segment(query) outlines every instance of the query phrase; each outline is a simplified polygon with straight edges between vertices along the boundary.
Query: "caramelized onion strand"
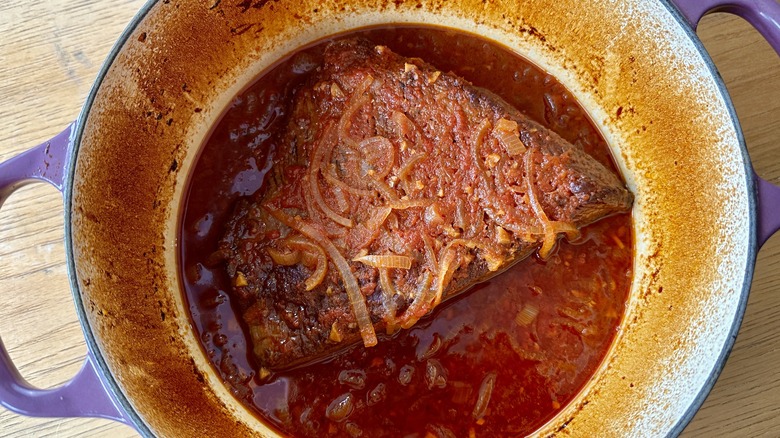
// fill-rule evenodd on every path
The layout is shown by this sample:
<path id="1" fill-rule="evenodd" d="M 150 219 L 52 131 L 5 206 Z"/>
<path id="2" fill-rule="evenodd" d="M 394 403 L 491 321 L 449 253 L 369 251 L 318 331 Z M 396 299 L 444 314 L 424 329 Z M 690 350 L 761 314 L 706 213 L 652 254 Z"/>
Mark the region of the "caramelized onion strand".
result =
<path id="1" fill-rule="evenodd" d="M 365 156 L 375 152 L 375 148 L 385 149 L 388 152 L 385 152 L 384 157 L 386 161 L 385 166 L 378 172 L 371 176 L 376 179 L 384 179 L 390 172 L 395 164 L 396 154 L 395 147 L 389 139 L 381 136 L 377 136 L 373 137 L 370 137 L 361 141 L 358 146 L 360 153 Z M 376 163 L 366 162 L 370 166 L 376 168 Z"/>
<path id="2" fill-rule="evenodd" d="M 315 202 L 327 217 L 334 222 L 345 227 L 350 228 L 354 226 L 354 224 L 352 220 L 339 214 L 328 206 L 325 202 L 320 191 L 318 181 L 318 176 L 313 171 L 309 176 L 309 189 L 313 197 Z"/>
<path id="3" fill-rule="evenodd" d="M 346 292 L 356 319 L 363 342 L 367 348 L 377 344 L 376 335 L 364 297 L 348 263 L 331 241 L 319 231 L 311 225 L 298 218 L 291 217 L 280 209 L 266 204 L 264 208 L 274 217 L 281 222 L 310 238 L 324 249 L 328 256 L 334 263 L 342 278 Z"/>
<path id="4" fill-rule="evenodd" d="M 369 97 L 366 93 L 375 79 L 369 74 L 355 89 L 344 110 L 338 124 L 339 137 L 350 146 L 355 147 L 357 143 L 353 140 L 349 131 L 351 127 L 351 123 L 354 116 L 362 106 L 369 102 Z"/>
<path id="5" fill-rule="evenodd" d="M 314 145 L 313 156 L 313 161 L 310 167 L 308 178 L 308 185 L 315 202 L 328 218 L 340 225 L 350 228 L 354 225 L 352 220 L 339 214 L 328 206 L 325 202 L 322 196 L 319 185 L 319 175 L 323 156 L 322 143 L 327 141 L 331 135 L 332 127 L 328 127 L 322 140 Z"/>
<path id="6" fill-rule="evenodd" d="M 557 239 L 557 234 L 555 228 L 544 211 L 539 199 L 538 199 L 534 182 L 532 158 L 533 151 L 529 149 L 527 153 L 524 155 L 526 176 L 526 181 L 528 188 L 527 192 L 530 204 L 542 227 L 544 234 L 542 247 L 539 250 L 539 255 L 544 261 L 548 258 L 556 243 Z"/>
<path id="7" fill-rule="evenodd" d="M 266 251 L 269 255 L 275 264 L 282 266 L 293 266 L 301 261 L 301 253 L 297 251 L 284 252 L 270 246 L 266 248 Z"/>
<path id="8" fill-rule="evenodd" d="M 405 192 L 409 195 L 410 191 L 407 187 L 408 183 L 407 179 L 409 174 L 416 164 L 427 157 L 427 153 L 421 152 L 411 156 L 403 165 L 399 170 L 396 176 L 399 180 L 404 188 Z"/>
<path id="9" fill-rule="evenodd" d="M 311 291 L 324 281 L 327 271 L 327 258 L 323 248 L 301 236 L 296 236 L 287 239 L 287 243 L 291 248 L 303 251 L 307 254 L 315 253 L 316 257 L 316 267 L 314 271 L 304 282 L 305 290 L 307 291 Z"/>
<path id="10" fill-rule="evenodd" d="M 415 293 L 414 299 L 406 310 L 397 320 L 398 323 L 402 328 L 407 329 L 414 325 L 417 321 L 431 309 L 430 287 L 432 282 L 433 277 L 430 272 L 426 270 L 423 274 L 422 280 L 418 282 L 418 287 Z"/>
<path id="11" fill-rule="evenodd" d="M 389 268 L 379 268 L 380 278 L 380 283 L 383 293 L 383 304 L 385 311 L 384 319 L 389 325 L 394 325 L 396 314 L 396 307 L 394 298 L 398 293 L 391 280 L 389 274 Z"/>
<path id="12" fill-rule="evenodd" d="M 411 268 L 412 262 L 411 257 L 399 255 L 392 254 L 388 255 L 365 255 L 354 258 L 353 260 L 376 268 L 390 268 L 403 269 L 407 270 Z"/>
<path id="13" fill-rule="evenodd" d="M 479 390 L 477 401 L 472 412 L 472 417 L 476 420 L 483 418 L 487 411 L 487 408 L 495 385 L 496 377 L 496 372 L 490 372 L 484 377 Z"/>

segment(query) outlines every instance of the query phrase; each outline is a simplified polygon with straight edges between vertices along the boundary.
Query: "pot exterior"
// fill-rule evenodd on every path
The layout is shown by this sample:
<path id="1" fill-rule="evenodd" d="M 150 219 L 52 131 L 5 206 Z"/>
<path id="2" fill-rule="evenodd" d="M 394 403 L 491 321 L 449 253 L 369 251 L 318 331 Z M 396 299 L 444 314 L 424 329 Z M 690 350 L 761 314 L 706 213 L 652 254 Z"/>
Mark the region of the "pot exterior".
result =
<path id="1" fill-rule="evenodd" d="M 750 170 L 733 111 L 710 63 L 681 18 L 657 0 L 484 2 L 480 0 L 410 2 L 271 0 L 172 2 L 151 3 L 117 48 L 86 105 L 77 135 L 68 193 L 69 237 L 74 273 L 91 338 L 104 369 L 143 432 L 164 436 L 224 436 L 273 435 L 233 397 L 212 369 L 190 325 L 179 282 L 177 263 L 177 225 L 188 174 L 205 137 L 231 99 L 274 62 L 299 47 L 349 29 L 393 23 L 424 23 L 462 29 L 498 41 L 552 73 L 578 98 L 606 137 L 637 201 L 633 210 L 636 242 L 635 275 L 626 315 L 604 363 L 578 397 L 538 433 L 584 436 L 662 436 L 677 427 L 721 365 L 743 307 L 754 255 L 753 190 Z"/>

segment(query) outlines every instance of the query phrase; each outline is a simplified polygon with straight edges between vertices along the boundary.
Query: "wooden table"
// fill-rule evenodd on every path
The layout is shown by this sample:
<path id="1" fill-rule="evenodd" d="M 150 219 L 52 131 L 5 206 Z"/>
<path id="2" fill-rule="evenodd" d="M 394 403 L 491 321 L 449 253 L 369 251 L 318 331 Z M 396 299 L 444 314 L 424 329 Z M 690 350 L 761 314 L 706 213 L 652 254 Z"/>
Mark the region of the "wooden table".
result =
<path id="1" fill-rule="evenodd" d="M 55 135 L 76 117 L 105 56 L 130 19 L 143 4 L 143 0 L 48 0 L 42 1 L 10 0 L 0 3 L 0 160 L 4 160 Z M 65 382 L 78 371 L 86 350 L 67 283 L 63 239 L 62 201 L 58 192 L 45 184 L 36 184 L 16 192 L 0 210 L 0 334 L 22 374 L 33 384 L 46 388 Z M 683 435 L 711 437 L 780 436 L 780 294 L 780 239 L 774 237 L 761 251 L 745 320 L 733 353 L 711 395 Z M 723 15 L 707 16 L 698 30 L 731 91 L 758 174 L 780 184 L 780 165 L 773 162 L 780 157 L 780 60 L 755 31 L 739 19 Z M 110 436 L 114 438 L 136 436 L 132 428 L 105 420 L 93 419 L 38 419 L 18 416 L 0 408 L 0 436 L 59 437 Z"/>

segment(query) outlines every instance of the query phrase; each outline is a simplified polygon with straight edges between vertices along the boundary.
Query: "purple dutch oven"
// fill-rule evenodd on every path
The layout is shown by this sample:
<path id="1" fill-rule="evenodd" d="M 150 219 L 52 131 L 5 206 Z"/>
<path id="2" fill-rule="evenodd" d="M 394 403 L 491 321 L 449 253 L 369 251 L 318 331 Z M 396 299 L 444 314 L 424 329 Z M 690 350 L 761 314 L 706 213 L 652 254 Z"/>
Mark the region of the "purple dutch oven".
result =
<path id="1" fill-rule="evenodd" d="M 604 134 L 637 201 L 634 209 L 636 245 L 635 274 L 624 320 L 605 361 L 579 395 L 537 433 L 543 436 L 562 432 L 577 436 L 652 436 L 680 434 L 705 399 L 726 361 L 742 320 L 758 248 L 780 227 L 780 189 L 754 175 L 737 120 L 724 86 L 693 30 L 706 12 L 726 11 L 743 17 L 780 51 L 780 6 L 772 0 L 626 0 L 610 2 L 595 0 L 484 2 L 478 0 L 402 2 L 343 1 L 337 5 L 305 0 L 254 0 L 235 5 L 225 1 L 186 2 L 150 1 L 131 23 L 110 54 L 76 122 L 54 138 L 0 165 L 0 201 L 31 180 L 45 180 L 62 192 L 65 206 L 65 234 L 70 282 L 90 354 L 76 377 L 61 388 L 40 391 L 23 380 L 3 348 L 0 355 L 0 403 L 9 410 L 31 416 L 108 418 L 131 425 L 143 436 L 242 436 L 275 434 L 234 398 L 209 365 L 190 326 L 178 276 L 175 256 L 177 219 L 187 178 L 205 138 L 231 98 L 276 60 L 302 46 L 326 36 L 356 28 L 393 23 L 424 23 L 442 25 L 484 35 L 513 49 L 556 76 L 576 96 Z M 685 225 L 698 220 L 695 234 Z M 620 107 L 633 109 L 621 117 Z"/>

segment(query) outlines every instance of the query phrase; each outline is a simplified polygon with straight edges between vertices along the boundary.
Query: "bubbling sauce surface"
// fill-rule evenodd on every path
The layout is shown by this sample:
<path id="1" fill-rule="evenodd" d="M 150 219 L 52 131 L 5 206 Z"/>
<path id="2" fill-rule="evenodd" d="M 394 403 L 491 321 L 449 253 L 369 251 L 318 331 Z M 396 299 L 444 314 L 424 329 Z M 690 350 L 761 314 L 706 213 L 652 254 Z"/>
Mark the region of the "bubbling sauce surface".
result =
<path id="1" fill-rule="evenodd" d="M 545 263 L 531 256 L 501 275 L 444 304 L 413 327 L 391 336 L 380 336 L 379 346 L 367 349 L 358 344 L 320 362 L 271 374 L 254 366 L 246 331 L 230 302 L 231 285 L 222 265 L 213 261 L 213 254 L 237 199 L 263 189 L 263 179 L 273 159 L 272 132 L 283 127 L 291 93 L 320 62 L 324 41 L 293 55 L 274 67 L 234 100 L 208 140 L 192 174 L 180 231 L 180 262 L 183 285 L 193 324 L 207 355 L 231 392 L 267 423 L 288 436 L 436 437 L 463 436 L 516 436 L 530 433 L 546 422 L 576 395 L 604 358 L 623 315 L 632 275 L 633 250 L 630 215 L 613 216 L 583 229 L 582 236 L 576 243 L 563 242 Z M 404 56 L 419 57 L 445 71 L 451 71 L 496 94 L 614 169 L 607 145 L 573 97 L 554 78 L 504 48 L 475 36 L 436 28 L 396 27 L 359 31 L 361 35 Z"/>

